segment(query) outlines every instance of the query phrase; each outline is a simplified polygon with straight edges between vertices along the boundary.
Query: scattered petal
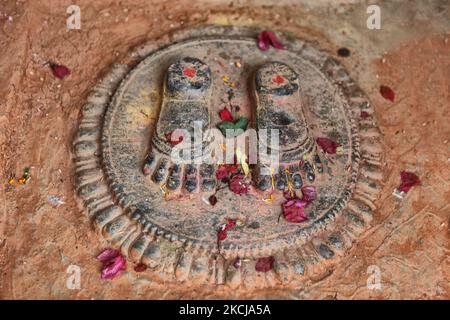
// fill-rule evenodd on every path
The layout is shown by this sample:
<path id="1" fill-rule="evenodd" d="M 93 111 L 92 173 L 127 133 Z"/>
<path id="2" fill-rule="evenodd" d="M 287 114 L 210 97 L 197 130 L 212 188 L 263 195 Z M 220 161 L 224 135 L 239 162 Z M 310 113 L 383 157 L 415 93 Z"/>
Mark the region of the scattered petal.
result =
<path id="1" fill-rule="evenodd" d="M 50 62 L 49 65 L 55 77 L 62 79 L 69 75 L 70 74 L 70 70 L 65 66 L 56 64 L 57 63 Z"/>
<path id="2" fill-rule="evenodd" d="M 316 188 L 313 186 L 306 186 L 301 188 L 302 194 L 303 194 L 302 199 L 303 200 L 307 202 L 307 204 L 311 203 L 314 199 L 315 200 L 317 194 L 316 193 Z"/>
<path id="3" fill-rule="evenodd" d="M 274 257 L 270 256 L 268 257 L 263 257 L 258 259 L 255 266 L 255 270 L 258 272 L 267 272 L 273 269 L 274 264 L 275 260 Z"/>
<path id="4" fill-rule="evenodd" d="M 297 223 L 299 223 L 308 220 L 308 218 L 305 213 L 304 210 L 308 202 L 303 199 L 291 199 L 282 204 L 283 215 L 286 220 L 290 222 Z"/>
<path id="5" fill-rule="evenodd" d="M 219 229 L 217 234 L 218 242 L 225 240 L 227 236 L 227 231 L 231 228 L 236 226 L 236 220 L 230 219 L 229 219 L 227 223 L 228 224 L 223 225 L 223 226 L 220 230 Z"/>
<path id="6" fill-rule="evenodd" d="M 392 101 L 390 102 L 394 102 L 395 97 L 395 93 L 394 92 L 390 87 L 383 85 L 381 85 L 380 88 L 380 94 L 386 99 Z"/>
<path id="7" fill-rule="evenodd" d="M 96 258 L 98 260 L 103 263 L 108 261 L 120 255 L 120 251 L 115 249 L 110 249 L 110 248 L 102 251 Z"/>
<path id="8" fill-rule="evenodd" d="M 414 173 L 406 171 L 402 171 L 400 174 L 401 178 L 401 183 L 398 189 L 401 192 L 407 193 L 410 189 L 414 186 L 420 185 L 420 180 L 418 176 Z"/>
<path id="9" fill-rule="evenodd" d="M 139 264 L 135 265 L 134 270 L 136 272 L 142 272 L 146 270 L 147 269 L 147 265 L 143 263 L 137 263 Z"/>
<path id="10" fill-rule="evenodd" d="M 112 279 L 118 276 L 122 273 L 122 271 L 126 270 L 126 262 L 125 258 L 121 255 L 119 255 L 111 260 L 105 264 L 103 266 L 101 273 L 101 278 L 104 279 Z"/>
<path id="11" fill-rule="evenodd" d="M 97 256 L 97 260 L 101 261 L 103 264 L 101 274 L 101 279 L 112 279 L 121 274 L 126 268 L 126 260 L 122 255 L 119 250 L 111 249 L 106 249 Z"/>
<path id="12" fill-rule="evenodd" d="M 238 257 L 234 260 L 233 265 L 236 269 L 239 269 L 241 267 L 242 263 L 242 261 L 240 257 Z"/>
<path id="13" fill-rule="evenodd" d="M 209 202 L 213 207 L 217 202 L 218 201 L 216 196 L 215 195 L 211 195 L 208 200 L 209 200 Z"/>
<path id="14" fill-rule="evenodd" d="M 229 187 L 232 192 L 239 195 L 246 194 L 248 193 L 250 185 L 249 183 L 245 181 L 245 176 L 242 174 L 235 174 L 231 179 L 229 183 Z"/>
<path id="15" fill-rule="evenodd" d="M 177 131 L 178 130 L 173 130 L 175 131 L 166 134 L 166 140 L 173 146 L 174 146 L 182 142 L 183 141 L 183 137 L 182 133 Z"/>
<path id="16" fill-rule="evenodd" d="M 221 120 L 224 121 L 228 121 L 232 122 L 234 119 L 232 114 L 229 109 L 225 107 L 225 108 L 220 111 L 219 114 Z"/>
<path id="17" fill-rule="evenodd" d="M 335 154 L 336 152 L 336 150 L 339 146 L 339 144 L 332 140 L 327 138 L 317 138 L 316 141 L 318 145 L 322 148 L 325 153 L 331 154 Z"/>
<path id="18" fill-rule="evenodd" d="M 371 115 L 366 111 L 361 111 L 360 117 L 363 119 L 365 119 L 369 117 Z"/>
<path id="19" fill-rule="evenodd" d="M 280 41 L 274 33 L 269 31 L 263 31 L 258 34 L 258 46 L 260 50 L 264 51 L 268 50 L 270 46 L 271 46 L 277 49 L 285 49 L 285 47 Z"/>

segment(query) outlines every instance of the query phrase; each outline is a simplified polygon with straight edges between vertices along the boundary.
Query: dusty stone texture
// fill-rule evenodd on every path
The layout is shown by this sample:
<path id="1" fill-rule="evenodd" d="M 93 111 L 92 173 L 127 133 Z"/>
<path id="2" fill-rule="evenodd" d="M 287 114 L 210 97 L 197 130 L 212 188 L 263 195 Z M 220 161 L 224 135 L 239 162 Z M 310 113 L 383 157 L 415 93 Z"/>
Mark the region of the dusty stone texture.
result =
<path id="1" fill-rule="evenodd" d="M 2 206 L 0 222 L 0 298 L 100 299 L 113 298 L 320 298 L 327 299 L 388 298 L 438 299 L 449 298 L 449 168 L 449 134 L 448 115 L 450 78 L 449 7 L 446 1 L 420 2 L 382 2 L 382 30 L 376 31 L 365 29 L 366 4 L 342 3 L 278 1 L 276 7 L 265 1 L 243 6 L 243 2 L 207 1 L 154 2 L 129 0 L 118 3 L 111 1 L 78 1 L 82 11 L 82 30 L 69 32 L 65 27 L 67 1 L 43 1 L 35 2 L 3 1 L 0 10 L 14 19 L 0 18 L 0 161 L 2 188 L 0 199 Z M 95 255 L 109 244 L 94 233 L 87 218 L 77 206 L 73 190 L 73 168 L 71 142 L 77 127 L 81 108 L 91 88 L 118 58 L 124 57 L 130 49 L 173 30 L 203 24 L 238 24 L 291 31 L 333 54 L 343 45 L 351 50 L 351 57 L 339 59 L 368 94 L 373 102 L 386 149 L 385 180 L 372 228 L 365 232 L 349 254 L 325 276 L 299 287 L 281 286 L 271 289 L 243 288 L 235 291 L 222 286 L 189 287 L 156 282 L 149 276 L 135 273 L 129 264 L 127 273 L 112 281 L 101 281 Z M 423 185 L 414 188 L 401 202 L 390 194 L 399 183 L 399 172 L 404 169 L 412 170 L 420 176 Z M 42 64 L 49 59 L 69 66 L 73 73 L 63 81 L 56 79 Z M 72 263 L 81 267 L 81 288 L 77 290 L 66 289 L 67 269 Z M 367 290 L 367 267 L 377 265 L 381 271 L 382 290 Z M 7 184 L 9 175 L 20 176 L 25 166 L 31 166 L 31 180 L 24 186 Z M 394 103 L 384 100 L 378 93 L 379 84 L 390 85 L 398 95 Z M 55 207 L 48 203 L 49 194 L 64 198 L 65 204 Z"/>

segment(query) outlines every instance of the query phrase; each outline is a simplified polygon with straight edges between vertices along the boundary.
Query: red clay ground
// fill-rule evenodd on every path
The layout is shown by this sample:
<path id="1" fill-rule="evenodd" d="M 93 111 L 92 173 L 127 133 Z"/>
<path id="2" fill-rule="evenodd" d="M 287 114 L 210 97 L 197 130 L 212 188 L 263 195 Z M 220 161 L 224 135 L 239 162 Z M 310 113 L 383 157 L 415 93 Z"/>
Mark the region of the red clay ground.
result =
<path id="1" fill-rule="evenodd" d="M 0 146 L 1 209 L 0 222 L 0 298 L 7 299 L 124 299 L 233 298 L 410 299 L 449 299 L 450 150 L 449 108 L 450 104 L 450 9 L 447 1 L 435 1 L 429 6 L 409 2 L 394 4 L 382 3 L 382 30 L 368 30 L 365 26 L 367 15 L 365 5 L 349 4 L 357 1 L 298 1 L 278 1 L 276 7 L 265 1 L 252 7 L 243 7 L 240 0 L 233 5 L 225 1 L 154 1 L 135 0 L 113 1 L 77 1 L 82 13 L 81 30 L 66 30 L 66 8 L 72 1 L 1 1 L 0 6 Z M 371 98 L 384 139 L 385 151 L 385 182 L 373 225 L 329 276 L 311 285 L 299 288 L 283 287 L 261 291 L 232 291 L 224 287 L 202 287 L 157 283 L 131 269 L 113 281 L 101 281 L 95 254 L 108 245 L 94 233 L 88 220 L 76 205 L 73 187 L 72 139 L 77 127 L 81 108 L 90 89 L 117 59 L 123 58 L 131 48 L 173 30 L 203 24 L 237 24 L 292 31 L 333 54 L 343 45 L 353 53 L 347 58 L 339 58 Z M 400 181 L 399 172 L 405 169 L 416 172 L 423 184 L 411 190 L 405 199 L 400 200 L 390 195 Z M 81 289 L 72 291 L 66 287 L 67 267 L 73 264 L 81 267 Z M 43 64 L 49 59 L 69 66 L 73 73 L 61 82 Z M 376 265 L 381 271 L 382 290 L 368 290 L 367 285 L 367 267 Z M 20 176 L 24 167 L 31 167 L 31 180 L 25 185 L 10 186 L 7 179 L 12 175 Z M 377 90 L 382 83 L 395 89 L 397 97 L 394 103 L 384 100 Z M 66 203 L 55 207 L 48 203 L 48 195 L 60 196 Z"/>

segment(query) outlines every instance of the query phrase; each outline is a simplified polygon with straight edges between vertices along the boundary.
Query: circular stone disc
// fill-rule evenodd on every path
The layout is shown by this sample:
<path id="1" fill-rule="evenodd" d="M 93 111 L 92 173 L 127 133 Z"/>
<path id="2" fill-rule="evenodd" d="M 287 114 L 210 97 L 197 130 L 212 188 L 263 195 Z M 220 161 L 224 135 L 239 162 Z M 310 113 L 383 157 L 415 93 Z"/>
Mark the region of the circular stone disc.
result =
<path id="1" fill-rule="evenodd" d="M 254 34 L 251 30 L 235 28 L 211 28 L 179 35 L 178 41 L 148 51 L 135 67 L 118 66 L 94 91 L 88 100 L 75 144 L 77 189 L 97 227 L 109 238 L 120 244 L 123 252 L 134 260 L 144 262 L 155 272 L 182 280 L 197 278 L 218 283 L 240 283 L 241 273 L 251 276 L 255 271 L 254 264 L 260 257 L 273 256 L 277 282 L 290 279 L 293 274 L 303 278 L 307 268 L 336 258 L 351 246 L 352 241 L 370 220 L 380 180 L 381 150 L 378 143 L 378 133 L 372 115 L 373 111 L 366 97 L 337 61 L 300 40 L 285 41 L 288 50 L 260 51 L 257 47 Z M 271 203 L 256 193 L 239 196 L 224 188 L 217 192 L 218 203 L 212 207 L 201 193 L 192 195 L 188 199 L 165 201 L 162 189 L 142 173 L 143 160 L 150 147 L 163 96 L 162 92 L 165 75 L 170 64 L 184 57 L 195 57 L 206 63 L 211 69 L 213 92 L 209 108 L 212 128 L 221 122 L 218 112 L 230 102 L 240 107 L 239 114 L 250 119 L 249 128 L 255 127 L 252 83 L 257 68 L 266 62 L 277 61 L 287 64 L 299 74 L 300 91 L 304 113 L 314 138 L 327 137 L 339 143 L 343 147 L 337 155 L 325 156 L 324 173 L 318 174 L 314 183 L 304 184 L 316 186 L 317 198 L 306 209 L 309 220 L 299 224 L 291 223 L 280 217 L 283 198 L 282 193 L 275 193 Z M 238 219 L 243 225 L 229 231 L 218 252 L 217 229 L 229 219 Z M 237 270 L 232 263 L 238 256 L 246 262 Z"/>

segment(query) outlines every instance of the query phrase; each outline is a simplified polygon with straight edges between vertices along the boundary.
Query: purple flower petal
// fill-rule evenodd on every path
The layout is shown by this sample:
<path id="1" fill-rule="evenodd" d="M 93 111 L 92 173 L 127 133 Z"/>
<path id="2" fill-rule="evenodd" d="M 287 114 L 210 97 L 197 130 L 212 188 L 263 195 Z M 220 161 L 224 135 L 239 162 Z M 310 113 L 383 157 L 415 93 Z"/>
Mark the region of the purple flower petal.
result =
<path id="1" fill-rule="evenodd" d="M 104 279 L 112 279 L 116 277 L 122 273 L 126 268 L 126 262 L 125 258 L 121 255 L 111 259 L 109 263 L 105 264 L 104 265 L 101 272 L 101 278 Z"/>
<path id="2" fill-rule="evenodd" d="M 104 250 L 95 258 L 98 260 L 102 262 L 103 263 L 105 263 L 115 258 L 120 255 L 120 251 L 115 249 L 111 249 L 109 248 Z"/>

